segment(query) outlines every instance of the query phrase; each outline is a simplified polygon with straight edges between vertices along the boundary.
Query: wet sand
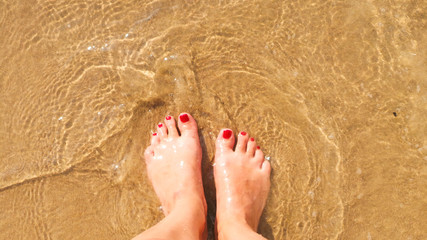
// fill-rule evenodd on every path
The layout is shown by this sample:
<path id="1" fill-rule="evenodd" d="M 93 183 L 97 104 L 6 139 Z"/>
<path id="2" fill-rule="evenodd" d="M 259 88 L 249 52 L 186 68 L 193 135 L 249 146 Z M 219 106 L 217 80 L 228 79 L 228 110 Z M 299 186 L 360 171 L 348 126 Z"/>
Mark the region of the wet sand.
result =
<path id="1" fill-rule="evenodd" d="M 140 153 L 149 143 L 150 132 L 168 114 L 176 116 L 182 111 L 190 112 L 198 121 L 204 154 L 203 175 L 209 210 L 208 221 L 211 239 L 215 213 L 215 192 L 212 175 L 214 140 L 220 128 L 227 127 L 254 135 L 273 165 L 272 188 L 259 231 L 269 239 L 426 239 L 427 183 L 427 93 L 427 43 L 427 2 L 423 1 L 322 1 L 153 1 L 149 2 L 125 1 L 46 1 L 38 2 L 26 0 L 17 2 L 0 1 L 0 214 L 0 239 L 129 239 L 162 219 L 159 203 L 148 180 Z"/>

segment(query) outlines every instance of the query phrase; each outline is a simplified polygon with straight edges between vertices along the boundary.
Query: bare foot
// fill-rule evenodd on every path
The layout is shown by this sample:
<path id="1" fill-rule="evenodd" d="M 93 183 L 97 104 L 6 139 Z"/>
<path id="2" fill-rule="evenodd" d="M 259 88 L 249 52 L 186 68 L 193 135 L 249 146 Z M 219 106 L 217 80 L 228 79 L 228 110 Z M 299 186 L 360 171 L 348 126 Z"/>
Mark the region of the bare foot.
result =
<path id="1" fill-rule="evenodd" d="M 254 139 L 249 137 L 247 133 L 243 132 L 239 133 L 236 147 L 233 152 L 235 141 L 232 131 L 228 129 L 223 129 L 218 136 L 216 143 L 216 148 L 214 172 L 217 195 L 217 230 L 219 239 L 264 239 L 256 233 L 260 217 L 266 202 L 270 186 L 270 174 L 271 168 L 269 162 L 264 160 L 264 154 L 256 144 Z"/>
<path id="2" fill-rule="evenodd" d="M 178 132 L 175 121 L 172 116 L 167 116 L 164 123 L 158 123 L 157 132 L 152 135 L 151 144 L 144 152 L 147 168 L 148 176 L 152 183 L 155 191 L 161 202 L 163 211 L 166 216 L 175 213 L 179 221 L 183 222 L 187 218 L 189 227 L 193 225 L 205 230 L 206 213 L 207 207 L 202 183 L 201 170 L 201 162 L 202 152 L 199 139 L 196 121 L 187 113 L 182 113 L 179 117 L 178 125 L 180 134 Z"/>

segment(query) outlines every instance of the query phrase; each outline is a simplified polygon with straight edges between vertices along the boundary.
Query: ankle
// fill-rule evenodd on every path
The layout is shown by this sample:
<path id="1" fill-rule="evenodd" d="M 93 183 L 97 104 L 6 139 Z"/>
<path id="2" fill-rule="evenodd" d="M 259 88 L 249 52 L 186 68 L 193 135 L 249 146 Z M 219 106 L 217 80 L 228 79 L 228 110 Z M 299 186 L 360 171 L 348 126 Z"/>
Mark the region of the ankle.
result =
<path id="1" fill-rule="evenodd" d="M 243 227 L 248 228 L 255 232 L 257 232 L 258 225 L 259 221 L 255 219 L 251 219 L 246 216 L 244 212 L 238 211 L 233 211 L 224 213 L 222 213 L 221 216 L 217 216 L 218 227 L 221 225 L 225 225 L 225 227 L 234 224 Z"/>
<path id="2" fill-rule="evenodd" d="M 206 201 L 204 197 L 199 194 L 193 192 L 195 191 L 189 191 L 185 190 L 183 191 L 175 192 L 172 198 L 168 198 L 172 201 L 164 202 L 162 205 L 164 214 L 167 216 L 172 212 L 175 210 L 180 209 L 185 209 L 190 211 L 194 211 L 203 212 L 206 217 L 207 208 Z"/>
<path id="3" fill-rule="evenodd" d="M 265 239 L 261 235 L 257 233 L 257 228 L 249 225 L 244 218 L 229 217 L 217 219 L 217 226 L 218 240 L 246 239 L 251 240 Z"/>
<path id="4" fill-rule="evenodd" d="M 147 230 L 134 238 L 134 240 L 153 239 L 200 239 L 198 240 L 206 239 L 207 235 L 206 222 L 206 216 L 203 205 L 199 206 L 201 204 L 189 204 L 182 201 L 177 201 L 174 206 L 164 219 L 158 223 L 153 227 Z"/>
<path id="5" fill-rule="evenodd" d="M 187 194 L 187 195 L 177 198 L 168 215 L 174 214 L 175 215 L 186 216 L 181 219 L 183 222 L 187 222 L 196 225 L 200 225 L 205 226 L 206 224 L 207 211 L 207 207 L 205 199 L 199 196 L 195 195 Z"/>
<path id="6" fill-rule="evenodd" d="M 193 213 L 198 216 L 203 216 L 205 219 L 207 215 L 207 207 L 206 200 L 202 197 L 197 194 L 186 193 L 186 194 L 181 196 L 177 196 L 175 202 L 170 211 L 181 211 L 179 210 L 187 211 L 191 213 Z"/>
<path id="7" fill-rule="evenodd" d="M 174 230 L 172 235 L 175 236 L 175 239 L 206 239 L 207 234 L 206 223 L 206 216 L 207 210 L 204 204 L 200 200 L 192 199 L 178 199 L 174 205 L 173 209 L 171 209 L 165 220 L 170 223 L 172 222 L 171 227 Z"/>

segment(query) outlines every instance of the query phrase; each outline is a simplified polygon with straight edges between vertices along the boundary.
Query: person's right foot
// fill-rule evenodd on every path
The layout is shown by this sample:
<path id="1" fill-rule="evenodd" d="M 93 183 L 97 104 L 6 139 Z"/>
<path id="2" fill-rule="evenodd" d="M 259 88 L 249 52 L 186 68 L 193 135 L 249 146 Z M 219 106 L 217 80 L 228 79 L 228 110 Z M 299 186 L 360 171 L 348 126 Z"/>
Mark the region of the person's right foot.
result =
<path id="1" fill-rule="evenodd" d="M 264 160 L 264 154 L 256 144 L 254 139 L 249 137 L 247 133 L 243 132 L 239 133 L 236 147 L 233 152 L 235 141 L 232 131 L 228 129 L 222 129 L 218 137 L 216 143 L 216 147 L 214 171 L 215 183 L 217 191 L 217 229 L 219 238 L 233 238 L 227 235 L 227 232 L 235 232 L 238 231 L 251 230 L 254 234 L 257 230 L 260 217 L 264 208 L 270 187 L 270 174 L 271 168 L 269 162 Z M 243 232 L 240 232 L 240 236 L 243 237 Z M 256 237 L 256 235 L 250 235 Z"/>

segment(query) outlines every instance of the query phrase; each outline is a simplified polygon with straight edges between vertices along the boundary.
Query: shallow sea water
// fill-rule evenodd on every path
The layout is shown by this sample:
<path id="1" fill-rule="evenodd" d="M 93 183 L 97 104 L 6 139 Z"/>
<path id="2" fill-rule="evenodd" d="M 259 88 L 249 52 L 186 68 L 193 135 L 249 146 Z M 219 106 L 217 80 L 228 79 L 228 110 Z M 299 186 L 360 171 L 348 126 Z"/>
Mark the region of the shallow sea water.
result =
<path id="1" fill-rule="evenodd" d="M 427 1 L 323 0 L 283 1 L 24 1 L 0 1 L 0 214 L 0 239 L 129 239 L 162 219 L 159 203 L 148 180 L 140 153 L 149 143 L 150 132 L 168 114 L 176 116 L 182 111 L 190 112 L 198 121 L 203 149 L 203 177 L 209 209 L 208 222 L 211 240 L 215 211 L 215 192 L 212 175 L 214 140 L 220 128 L 229 127 L 237 131 L 246 131 L 254 136 L 271 161 L 273 168 L 272 187 L 259 232 L 269 239 L 427 239 L 427 141 L 427 67 Z"/>

